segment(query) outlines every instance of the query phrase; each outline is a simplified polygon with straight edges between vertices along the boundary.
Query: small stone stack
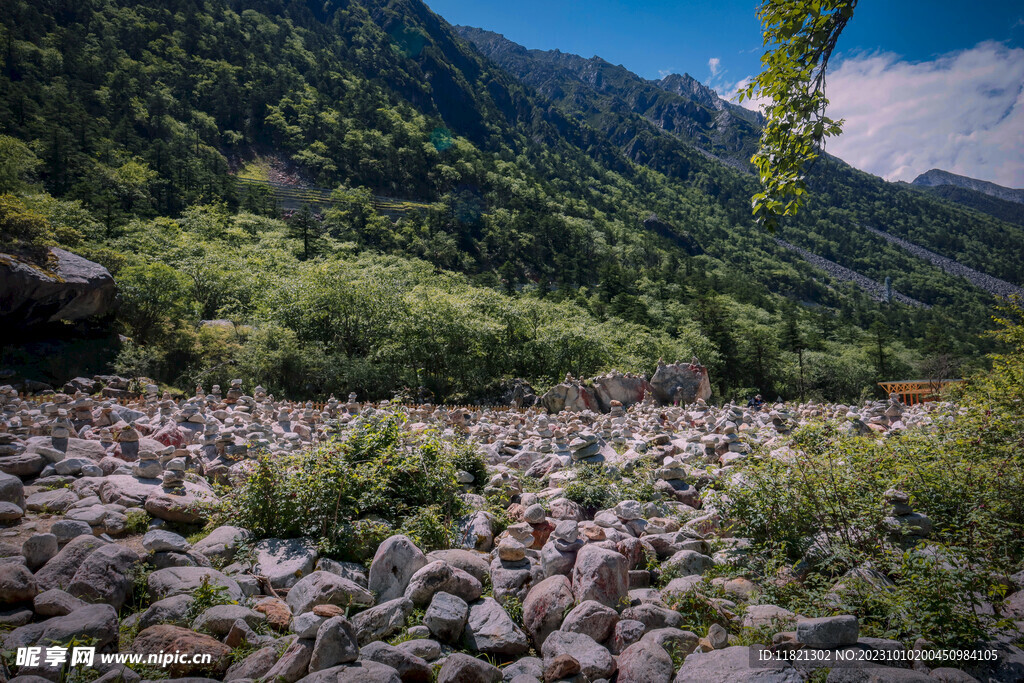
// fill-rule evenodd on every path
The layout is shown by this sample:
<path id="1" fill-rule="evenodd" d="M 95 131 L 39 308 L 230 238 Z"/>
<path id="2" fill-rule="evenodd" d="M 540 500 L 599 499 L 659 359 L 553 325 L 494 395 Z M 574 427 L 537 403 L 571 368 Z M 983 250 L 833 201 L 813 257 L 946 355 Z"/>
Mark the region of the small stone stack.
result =
<path id="1" fill-rule="evenodd" d="M 139 458 L 133 469 L 135 475 L 141 478 L 150 479 L 160 478 L 163 469 L 158 456 L 154 451 L 148 450 L 141 450 L 139 453 Z"/>
<path id="2" fill-rule="evenodd" d="M 232 379 L 226 397 L 226 403 L 229 405 L 234 405 L 244 394 L 242 387 L 242 379 Z"/>
<path id="3" fill-rule="evenodd" d="M 932 529 L 932 522 L 926 515 L 915 512 L 909 504 L 909 494 L 895 489 L 888 489 L 884 495 L 886 502 L 890 507 L 890 514 L 885 520 L 885 524 L 889 531 L 891 540 L 898 543 L 913 545 L 929 536 Z"/>
<path id="4" fill-rule="evenodd" d="M 600 445 L 596 434 L 581 432 L 576 438 L 569 442 L 568 447 L 572 454 L 572 461 L 581 461 L 588 460 L 597 456 L 600 454 Z"/>
<path id="5" fill-rule="evenodd" d="M 184 485 L 186 470 L 186 460 L 182 457 L 176 457 L 168 461 L 163 472 L 162 483 L 164 489 L 169 491 L 182 490 Z"/>

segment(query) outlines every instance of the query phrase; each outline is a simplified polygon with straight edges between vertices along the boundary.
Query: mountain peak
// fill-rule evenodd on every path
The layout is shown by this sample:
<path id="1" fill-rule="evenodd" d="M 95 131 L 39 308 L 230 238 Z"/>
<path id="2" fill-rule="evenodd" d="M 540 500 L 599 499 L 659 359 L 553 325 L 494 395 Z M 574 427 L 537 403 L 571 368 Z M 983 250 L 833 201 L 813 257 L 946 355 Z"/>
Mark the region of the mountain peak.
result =
<path id="1" fill-rule="evenodd" d="M 920 175 L 912 181 L 913 185 L 928 187 L 950 186 L 964 188 L 972 190 L 1007 201 L 1019 203 L 1024 203 L 1024 189 L 1018 189 L 1008 188 L 994 183 L 956 174 L 940 169 L 932 169 Z"/>

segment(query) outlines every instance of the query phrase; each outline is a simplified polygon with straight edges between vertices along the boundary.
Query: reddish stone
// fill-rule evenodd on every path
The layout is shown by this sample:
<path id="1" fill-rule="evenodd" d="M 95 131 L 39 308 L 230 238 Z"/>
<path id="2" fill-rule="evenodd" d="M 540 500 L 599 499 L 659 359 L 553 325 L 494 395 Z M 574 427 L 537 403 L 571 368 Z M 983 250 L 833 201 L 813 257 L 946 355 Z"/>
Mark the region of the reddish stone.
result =
<path id="1" fill-rule="evenodd" d="M 331 604 L 316 605 L 312 610 L 315 615 L 327 618 L 331 618 L 337 616 L 344 616 L 345 612 L 341 607 Z"/>
<path id="2" fill-rule="evenodd" d="M 287 604 L 281 599 L 272 597 L 268 597 L 260 601 L 254 606 L 254 610 L 262 613 L 266 615 L 268 625 L 279 631 L 287 631 L 291 620 L 291 612 Z"/>
<path id="3" fill-rule="evenodd" d="M 533 532 L 533 542 L 530 549 L 540 550 L 544 545 L 555 528 L 555 524 L 546 519 L 545 521 L 537 524 L 532 524 Z"/>

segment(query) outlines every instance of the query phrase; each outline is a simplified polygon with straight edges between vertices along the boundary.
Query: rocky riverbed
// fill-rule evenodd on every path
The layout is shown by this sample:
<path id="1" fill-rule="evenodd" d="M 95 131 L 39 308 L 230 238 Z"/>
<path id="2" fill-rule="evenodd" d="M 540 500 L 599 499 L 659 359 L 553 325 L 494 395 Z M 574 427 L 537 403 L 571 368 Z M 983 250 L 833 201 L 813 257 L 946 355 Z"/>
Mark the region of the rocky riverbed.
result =
<path id="1" fill-rule="evenodd" d="M 179 401 L 155 389 L 126 405 L 102 396 L 102 378 L 74 380 L 61 392 L 23 400 L 9 386 L 0 390 L 0 615 L 4 650 L 88 644 L 103 652 L 210 654 L 209 663 L 176 663 L 164 668 L 94 662 L 90 676 L 106 681 L 160 678 L 284 681 L 637 681 L 781 681 L 826 680 L 815 661 L 754 665 L 760 651 L 860 652 L 886 661 L 870 670 L 833 668 L 827 681 L 999 681 L 1024 679 L 1024 654 L 1005 639 L 991 644 L 999 659 L 955 669 L 897 658 L 905 643 L 861 636 L 856 616 L 842 615 L 813 619 L 759 600 L 757 582 L 723 571 L 745 552 L 747 540 L 734 537 L 720 511 L 722 493 L 754 455 L 797 462 L 789 436 L 799 425 L 831 418 L 851 433 L 880 437 L 931 427 L 936 404 L 906 407 L 894 399 L 857 405 L 777 404 L 754 408 L 705 404 L 699 364 L 662 366 L 661 399 L 645 378 L 613 374 L 585 383 L 570 378 L 538 402 L 550 409 L 476 409 L 360 403 L 354 396 L 317 406 L 276 400 L 257 386 L 248 394 L 239 382 Z M 316 538 L 259 538 L 237 525 L 207 525 L 221 487 L 243 479 L 257 453 L 284 456 L 339 437 L 362 420 L 394 412 L 403 414 L 405 431 L 467 440 L 486 455 L 486 483 L 460 471 L 457 479 L 503 501 L 507 526 L 502 530 L 480 494 L 463 494 L 472 511 L 459 521 L 457 548 L 424 552 L 405 535 L 387 537 L 365 565 L 321 556 Z M 654 467 L 653 500 L 620 499 L 605 509 L 588 509 L 564 496 L 581 463 L 600 464 L 625 476 L 642 462 Z M 895 490 L 886 493 L 894 532 L 910 544 L 929 537 L 931 522 Z M 35 683 L 68 675 L 71 666 L 16 661 L 4 659 L 4 678 Z M 696 633 L 679 608 L 697 599 L 718 621 Z M 1008 603 L 1024 620 L 1024 575 L 1018 574 Z M 706 597 L 700 586 L 711 583 L 717 597 Z"/>

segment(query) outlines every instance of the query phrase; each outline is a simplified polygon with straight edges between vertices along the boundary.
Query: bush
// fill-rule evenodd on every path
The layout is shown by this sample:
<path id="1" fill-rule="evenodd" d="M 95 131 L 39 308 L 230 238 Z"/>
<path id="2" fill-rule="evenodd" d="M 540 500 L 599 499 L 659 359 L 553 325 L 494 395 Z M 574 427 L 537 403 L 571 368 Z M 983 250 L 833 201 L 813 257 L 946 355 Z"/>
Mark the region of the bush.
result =
<path id="1" fill-rule="evenodd" d="M 352 559 L 362 559 L 373 553 L 380 541 L 402 528 L 427 549 L 451 547 L 456 520 L 466 512 L 455 473 L 460 469 L 483 472 L 483 459 L 463 443 L 445 441 L 431 433 L 410 437 L 403 435 L 401 414 L 388 414 L 384 416 L 360 420 L 338 438 L 324 445 L 290 457 L 262 455 L 253 462 L 253 471 L 242 484 L 224 493 L 222 516 L 252 530 L 258 537 L 312 537 L 320 539 L 322 553 Z"/>
<path id="2" fill-rule="evenodd" d="M 865 634 L 901 638 L 923 636 L 941 644 L 972 642 L 1001 624 L 995 616 L 985 614 L 983 602 L 999 603 L 1007 591 L 1005 577 L 1019 570 L 1024 554 L 1024 465 L 1019 457 L 1019 445 L 1024 439 L 1024 413 L 1021 409 L 1024 381 L 1024 311 L 1015 302 L 1006 308 L 998 338 L 1008 345 L 1008 353 L 993 357 L 993 371 L 975 378 L 960 392 L 959 403 L 935 407 L 930 428 L 889 434 L 885 439 L 850 436 L 835 422 L 813 424 L 800 430 L 792 440 L 800 455 L 792 464 L 769 456 L 752 460 L 740 483 L 729 488 L 723 511 L 732 522 L 734 532 L 755 542 L 747 567 L 762 578 L 765 599 L 810 616 L 848 612 L 860 616 Z M 911 506 L 931 519 L 934 527 L 927 543 L 913 548 L 892 543 L 884 520 L 889 512 L 883 493 L 893 487 L 909 493 Z M 800 563 L 803 580 L 777 581 L 793 563 Z"/>

